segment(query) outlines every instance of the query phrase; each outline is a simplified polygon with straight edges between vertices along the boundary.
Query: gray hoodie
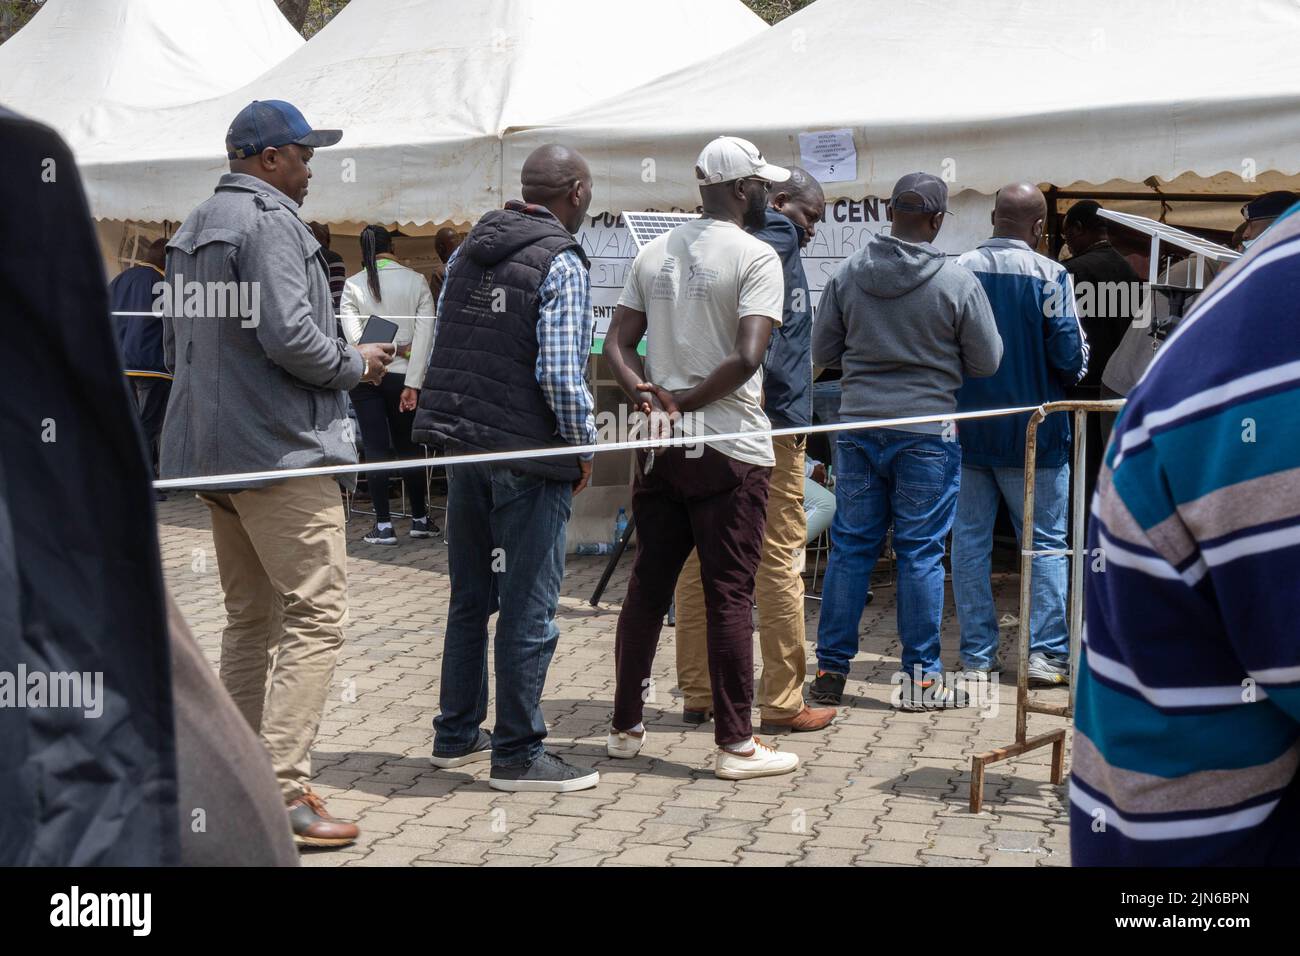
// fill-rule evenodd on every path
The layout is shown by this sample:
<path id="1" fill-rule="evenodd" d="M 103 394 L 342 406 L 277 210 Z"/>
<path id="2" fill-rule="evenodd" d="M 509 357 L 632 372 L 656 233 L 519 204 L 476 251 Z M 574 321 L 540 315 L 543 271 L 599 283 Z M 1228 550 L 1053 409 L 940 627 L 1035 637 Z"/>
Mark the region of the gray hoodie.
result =
<path id="1" fill-rule="evenodd" d="M 914 244 L 881 234 L 841 264 L 824 289 L 815 315 L 812 358 L 817 366 L 843 369 L 841 414 L 845 421 L 948 414 L 956 410 L 955 394 L 965 377 L 986 377 L 997 371 L 1004 348 L 987 298 L 976 276 L 928 243 Z M 942 423 L 907 426 L 907 431 L 941 434 Z"/>

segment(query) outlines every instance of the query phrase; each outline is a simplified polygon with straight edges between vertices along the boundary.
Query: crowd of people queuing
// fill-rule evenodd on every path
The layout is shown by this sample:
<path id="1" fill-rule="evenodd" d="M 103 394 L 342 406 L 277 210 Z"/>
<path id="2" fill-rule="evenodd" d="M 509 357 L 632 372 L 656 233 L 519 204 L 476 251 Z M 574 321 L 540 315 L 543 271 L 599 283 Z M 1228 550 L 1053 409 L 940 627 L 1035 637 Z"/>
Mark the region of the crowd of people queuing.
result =
<path id="1" fill-rule="evenodd" d="M 605 340 L 610 372 L 637 411 L 663 414 L 687 437 L 739 433 L 742 437 L 637 452 L 631 503 L 639 540 L 613 649 L 616 689 L 606 751 L 614 759 L 653 753 L 645 707 L 662 626 L 675 602 L 678 675 L 688 724 L 714 723 L 717 777 L 733 780 L 794 772 L 800 758 L 770 743 L 770 736 L 825 728 L 843 703 L 874 568 L 889 541 L 896 559 L 900 673 L 893 705 L 917 711 L 966 705 L 967 692 L 946 680 L 940 642 L 948 539 L 963 671 L 987 678 L 1001 669 L 991 571 L 995 516 L 1004 504 L 1022 546 L 1050 553 L 1037 562 L 1031 606 L 1030 682 L 1049 687 L 1070 683 L 1066 528 L 1071 480 L 1098 481 L 1101 532 L 1142 552 L 1145 572 L 1171 586 L 1155 563 L 1183 570 L 1197 549 L 1168 535 L 1131 544 L 1148 527 L 1119 477 L 1139 467 L 1140 427 L 1129 417 L 1122 446 L 1127 472 L 1095 436 L 1086 476 L 1070 476 L 1070 421 L 1052 415 L 1038 432 L 1035 514 L 1022 515 L 1027 414 L 950 422 L 946 414 L 1115 395 L 1102 371 L 1134 335 L 1150 361 L 1152 340 L 1132 317 L 1081 314 L 1074 299 L 1081 283 L 1138 280 L 1131 263 L 1112 247 L 1096 203 L 1076 203 L 1064 218 L 1065 264 L 1039 252 L 1049 212 L 1038 185 L 1014 182 L 997 192 L 989 239 L 955 259 L 933 245 L 948 216 L 948 184 L 921 171 L 900 178 L 887 203 L 888 228 L 839 266 L 814 310 L 799 252 L 814 236 L 826 205 L 820 184 L 802 168 L 772 165 L 752 142 L 724 135 L 704 145 L 695 167 L 702 214 L 646 244 L 633 262 Z M 313 149 L 340 141 L 340 130 L 314 130 L 291 104 L 255 101 L 233 121 L 226 143 L 231 169 L 165 245 L 151 245 L 146 264 L 116 280 L 114 308 L 140 303 L 139 286 L 157 276 L 262 283 L 257 326 L 168 316 L 154 345 L 135 349 L 140 323 L 123 322 L 123 341 L 144 422 L 165 479 L 350 462 L 348 395 L 368 460 L 415 457 L 420 443 L 447 454 L 493 452 L 506 459 L 448 469 L 450 599 L 431 761 L 440 769 L 488 761 L 496 790 L 566 792 L 596 786 L 600 774 L 548 752 L 540 697 L 560 633 L 555 622 L 573 499 L 591 479 L 591 453 L 508 459 L 510 451 L 595 444 L 594 405 L 585 374 L 594 328 L 587 257 L 576 237 L 592 197 L 592 176 L 583 156 L 559 144 L 538 148 L 522 166 L 520 198 L 482 217 L 463 239 L 444 229 L 435 286 L 399 262 L 383 226 L 362 232 L 362 271 L 348 278 L 325 230 L 300 220 Z M 221 645 L 220 679 L 268 750 L 298 842 L 333 846 L 357 839 L 357 826 L 332 818 L 310 787 L 310 752 L 342 640 L 347 611 L 345 513 L 336 478 L 303 477 L 205 489 L 228 618 Z M 809 530 L 804 488 L 814 470 L 803 435 L 771 436 L 770 429 L 810 426 L 822 371 L 831 369 L 841 422 L 933 415 L 934 423 L 838 431 L 833 436 L 834 503 L 812 681 L 808 686 L 802 560 Z M 1124 730 L 1093 715 L 1083 762 L 1088 799 L 1127 812 L 1107 748 Z M 1104 625 L 1106 653 L 1128 658 L 1137 625 L 1118 620 L 1109 601 L 1138 600 L 1124 575 L 1112 596 L 1090 578 L 1089 614 Z M 365 542 L 395 544 L 386 473 L 368 474 L 377 519 Z M 1252 239 L 1297 198 L 1272 193 L 1244 210 Z M 413 538 L 433 535 L 422 484 L 409 481 Z M 393 316 L 394 334 L 376 343 L 363 334 L 370 315 Z M 755 687 L 752 610 L 757 606 L 762 669 Z M 1158 661 L 1139 648 L 1151 684 L 1168 683 Z M 1124 679 L 1095 667 L 1089 692 Z M 494 674 L 488 673 L 489 618 L 496 612 Z M 1294 690 L 1276 704 L 1296 720 Z M 1294 651 L 1268 659 L 1296 671 Z M 497 704 L 486 730 L 492 681 Z"/>

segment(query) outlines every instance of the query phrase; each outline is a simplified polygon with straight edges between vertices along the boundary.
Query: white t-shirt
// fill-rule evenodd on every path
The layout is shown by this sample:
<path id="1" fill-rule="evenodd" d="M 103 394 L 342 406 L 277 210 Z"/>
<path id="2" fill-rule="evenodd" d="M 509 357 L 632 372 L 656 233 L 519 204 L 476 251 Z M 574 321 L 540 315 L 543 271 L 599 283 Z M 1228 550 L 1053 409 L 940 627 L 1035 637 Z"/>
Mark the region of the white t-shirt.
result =
<path id="1" fill-rule="evenodd" d="M 784 281 L 780 260 L 773 248 L 732 223 L 702 217 L 677 227 L 644 247 L 635 259 L 618 304 L 647 314 L 646 374 L 651 381 L 672 391 L 697 386 L 734 350 L 741 316 L 759 314 L 781 325 Z M 762 368 L 735 392 L 686 416 L 685 435 L 764 432 L 771 426 L 761 406 Z M 708 444 L 736 460 L 769 467 L 775 463 L 770 436 L 762 435 Z"/>

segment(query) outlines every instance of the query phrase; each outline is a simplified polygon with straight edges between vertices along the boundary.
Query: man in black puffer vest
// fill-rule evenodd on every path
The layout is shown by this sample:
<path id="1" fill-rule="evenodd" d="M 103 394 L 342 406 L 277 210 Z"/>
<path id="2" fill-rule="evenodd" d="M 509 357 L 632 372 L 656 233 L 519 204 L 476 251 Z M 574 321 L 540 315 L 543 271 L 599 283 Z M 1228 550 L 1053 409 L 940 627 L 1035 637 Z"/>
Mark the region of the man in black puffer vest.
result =
<path id="1" fill-rule="evenodd" d="M 413 428 L 413 439 L 456 454 L 595 444 L 593 402 L 584 377 L 593 328 L 587 259 L 574 237 L 591 202 L 591 176 L 584 158 L 563 146 L 547 145 L 530 154 L 522 169 L 522 199 L 484 216 L 449 261 L 439 302 L 436 334 Z M 585 487 L 591 471 L 591 453 L 458 466 L 449 469 L 449 559 L 452 590 L 441 675 L 440 714 L 434 721 L 433 765 L 447 769 L 490 758 L 490 786 L 498 790 L 567 792 L 597 786 L 599 773 L 570 765 L 543 748 L 546 729 L 539 701 L 559 634 L 554 619 L 564 569 L 565 539 L 572 498 Z M 496 719 L 491 735 L 480 729 L 487 715 L 487 621 L 500 608 L 495 645 Z"/>

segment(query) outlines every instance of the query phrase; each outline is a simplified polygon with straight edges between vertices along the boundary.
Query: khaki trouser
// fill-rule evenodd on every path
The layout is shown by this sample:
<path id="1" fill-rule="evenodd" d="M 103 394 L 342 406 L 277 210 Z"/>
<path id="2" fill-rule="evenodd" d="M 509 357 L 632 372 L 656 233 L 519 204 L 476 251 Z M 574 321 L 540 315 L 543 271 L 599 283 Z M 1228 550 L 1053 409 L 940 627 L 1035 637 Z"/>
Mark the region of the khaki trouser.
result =
<path id="1" fill-rule="evenodd" d="M 266 748 L 286 803 L 305 791 L 311 773 L 310 750 L 320 723 L 342 641 L 347 612 L 345 518 L 338 483 L 328 476 L 286 479 L 264 488 L 227 493 L 208 492 L 199 496 L 210 509 L 215 547 L 227 614 L 220 655 L 220 678 L 238 708 Z"/>
<path id="2" fill-rule="evenodd" d="M 804 587 L 801 575 L 806 537 L 806 520 L 803 503 L 805 440 L 802 436 L 773 437 L 775 464 L 771 474 L 763 552 L 755 583 L 763 667 L 758 697 L 762 719 L 787 719 L 799 713 L 804 705 L 802 690 L 806 674 Z M 695 710 L 713 709 L 705 640 L 706 610 L 698 556 L 693 551 L 680 575 L 675 594 L 678 685 L 685 696 L 685 707 Z"/>

